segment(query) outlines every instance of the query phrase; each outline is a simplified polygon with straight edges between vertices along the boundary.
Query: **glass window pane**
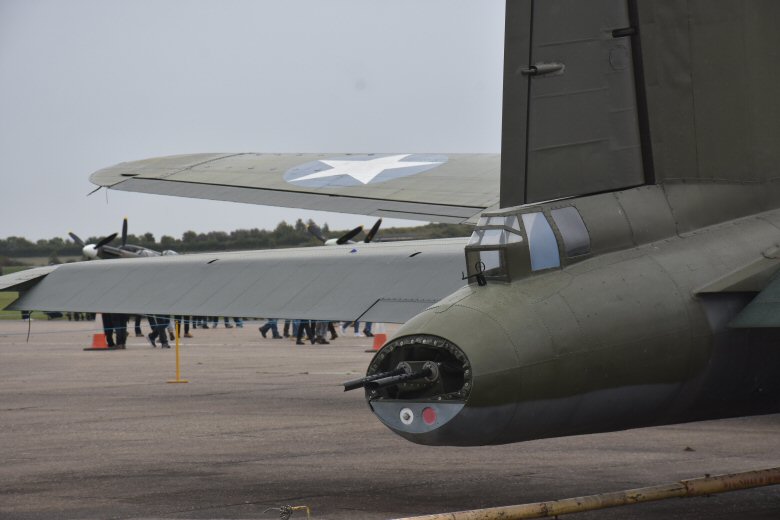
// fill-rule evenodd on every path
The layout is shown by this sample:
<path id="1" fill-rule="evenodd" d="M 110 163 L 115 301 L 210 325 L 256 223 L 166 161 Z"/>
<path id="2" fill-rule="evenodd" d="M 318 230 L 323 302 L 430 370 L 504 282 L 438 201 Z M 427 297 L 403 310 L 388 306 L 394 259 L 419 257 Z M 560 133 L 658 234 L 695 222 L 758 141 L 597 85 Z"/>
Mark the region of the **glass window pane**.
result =
<path id="1" fill-rule="evenodd" d="M 509 228 L 520 233 L 521 233 L 521 231 L 517 217 L 517 216 L 512 215 L 514 216 L 506 217 L 504 225 Z"/>
<path id="2" fill-rule="evenodd" d="M 470 239 L 467 245 L 469 246 L 478 245 L 481 239 L 482 235 L 482 231 L 476 230 L 472 232 L 472 234 Z"/>
<path id="3" fill-rule="evenodd" d="M 563 238 L 565 253 L 569 257 L 590 253 L 590 239 L 587 229 L 584 224 L 578 211 L 573 207 L 567 207 L 558 209 L 552 210 L 551 215 Z"/>
<path id="4" fill-rule="evenodd" d="M 542 213 L 538 212 L 521 215 L 528 236 L 531 261 L 531 266 L 533 271 L 551 268 L 560 266 L 560 261 L 557 242 L 551 227 Z"/>
<path id="5" fill-rule="evenodd" d="M 484 234 L 481 243 L 482 246 L 494 246 L 507 243 L 505 236 L 506 232 L 500 229 L 488 229 L 484 231 Z"/>
<path id="6" fill-rule="evenodd" d="M 508 233 L 508 243 L 512 244 L 513 243 L 518 243 L 523 242 L 523 237 L 520 235 L 512 233 Z"/>
<path id="7" fill-rule="evenodd" d="M 480 259 L 484 266 L 483 274 L 487 276 L 499 275 L 502 274 L 500 254 L 498 250 L 490 250 L 486 251 L 480 251 Z"/>

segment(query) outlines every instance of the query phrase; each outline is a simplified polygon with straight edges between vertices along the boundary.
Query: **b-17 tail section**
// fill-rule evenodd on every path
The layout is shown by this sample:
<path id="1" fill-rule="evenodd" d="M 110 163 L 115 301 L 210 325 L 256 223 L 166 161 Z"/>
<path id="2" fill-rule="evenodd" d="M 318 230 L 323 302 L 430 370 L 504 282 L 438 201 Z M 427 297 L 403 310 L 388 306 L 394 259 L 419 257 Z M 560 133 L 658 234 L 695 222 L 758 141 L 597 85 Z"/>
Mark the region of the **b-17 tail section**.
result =
<path id="1" fill-rule="evenodd" d="M 496 154 L 273 154 L 238 153 L 234 154 L 198 154 L 163 157 L 118 164 L 94 173 L 89 180 L 98 185 L 119 190 L 266 205 L 452 223 L 462 223 L 498 202 L 500 156 Z"/>
<path id="2" fill-rule="evenodd" d="M 105 312 L 111 313 L 243 316 L 275 318 L 301 318 L 333 321 L 367 319 L 400 324 L 465 284 L 461 278 L 465 266 L 464 249 L 467 238 L 417 241 L 241 252 L 226 252 L 113 260 L 109 262 L 85 262 L 63 265 L 25 293 L 10 308 L 20 310 Z M 0 276 L 0 287 L 14 285 Z"/>

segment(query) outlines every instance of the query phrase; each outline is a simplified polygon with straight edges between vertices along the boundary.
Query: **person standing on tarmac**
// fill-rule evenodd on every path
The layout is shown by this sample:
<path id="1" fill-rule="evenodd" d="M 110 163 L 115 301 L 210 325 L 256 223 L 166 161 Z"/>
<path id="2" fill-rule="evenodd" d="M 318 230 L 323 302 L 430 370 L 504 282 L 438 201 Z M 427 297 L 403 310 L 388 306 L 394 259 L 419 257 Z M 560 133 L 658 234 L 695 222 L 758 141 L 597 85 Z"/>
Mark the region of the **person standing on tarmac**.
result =
<path id="1" fill-rule="evenodd" d="M 161 345 L 161 348 L 170 348 L 167 337 L 166 330 L 170 320 L 169 316 L 157 315 L 159 316 L 149 315 L 148 318 L 151 329 L 152 327 L 152 332 L 147 336 L 150 342 L 152 347 L 157 347 L 155 340 L 159 337 Z"/>
<path id="2" fill-rule="evenodd" d="M 144 336 L 140 325 L 141 323 L 142 316 L 138 314 L 134 315 L 134 332 L 136 337 L 142 337 Z"/>
<path id="3" fill-rule="evenodd" d="M 324 321 L 316 321 L 314 329 L 315 329 L 315 338 L 313 343 L 324 344 L 330 344 L 325 337 L 328 331 L 328 322 Z"/>
<path id="4" fill-rule="evenodd" d="M 109 313 L 102 313 L 101 315 L 104 334 L 108 348 L 115 348 L 116 345 L 114 341 L 114 315 Z"/>
<path id="5" fill-rule="evenodd" d="M 296 336 L 296 345 L 303 345 L 302 337 L 305 332 L 311 344 L 315 343 L 314 331 L 310 320 L 300 320 Z"/>
<path id="6" fill-rule="evenodd" d="M 238 317 L 232 317 L 233 321 L 235 322 L 235 326 L 238 328 L 243 328 L 243 322 L 242 318 Z M 230 324 L 230 318 L 226 316 L 224 318 L 223 316 L 224 322 L 225 329 L 226 328 L 230 328 L 234 327 Z"/>
<path id="7" fill-rule="evenodd" d="M 264 325 L 258 328 L 263 338 L 266 338 L 267 333 L 270 329 L 273 339 L 279 339 L 283 337 L 279 334 L 278 327 L 278 319 L 268 319 Z"/>
<path id="8" fill-rule="evenodd" d="M 194 336 L 190 332 L 190 324 L 194 318 L 192 316 L 188 316 L 178 315 L 179 316 L 174 316 L 174 320 L 178 321 L 179 323 L 184 325 L 184 334 L 180 337 L 187 338 L 191 338 Z M 173 338 L 175 341 L 175 336 Z"/>
<path id="9" fill-rule="evenodd" d="M 125 314 L 113 314 L 112 317 L 113 326 L 116 337 L 116 347 L 119 349 L 126 349 L 126 340 L 128 336 L 127 329 L 129 315 Z"/>

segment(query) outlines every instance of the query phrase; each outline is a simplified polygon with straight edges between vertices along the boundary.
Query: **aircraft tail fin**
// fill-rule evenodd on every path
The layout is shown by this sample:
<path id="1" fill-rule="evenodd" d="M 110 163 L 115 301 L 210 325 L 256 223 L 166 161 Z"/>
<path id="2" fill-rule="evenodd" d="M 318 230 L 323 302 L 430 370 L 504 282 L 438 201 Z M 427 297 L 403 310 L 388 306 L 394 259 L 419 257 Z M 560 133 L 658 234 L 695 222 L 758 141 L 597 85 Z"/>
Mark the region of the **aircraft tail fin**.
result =
<path id="1" fill-rule="evenodd" d="M 573 0 L 513 0 L 506 5 L 503 125 L 500 199 L 502 207 L 623 189 L 644 184 L 702 183 L 763 184 L 780 178 L 780 104 L 777 93 L 780 88 L 780 34 L 775 25 L 780 16 L 780 2 L 761 0 L 716 0 L 684 2 L 653 0 L 608 0 L 596 3 Z"/>

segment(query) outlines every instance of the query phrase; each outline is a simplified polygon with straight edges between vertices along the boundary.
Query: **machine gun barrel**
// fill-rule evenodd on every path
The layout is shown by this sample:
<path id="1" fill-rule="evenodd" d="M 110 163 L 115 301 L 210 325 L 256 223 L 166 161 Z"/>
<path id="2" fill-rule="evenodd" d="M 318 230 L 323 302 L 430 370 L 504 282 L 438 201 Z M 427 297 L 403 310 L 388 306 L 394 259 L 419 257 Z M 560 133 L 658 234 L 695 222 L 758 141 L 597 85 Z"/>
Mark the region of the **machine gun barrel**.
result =
<path id="1" fill-rule="evenodd" d="M 418 371 L 378 379 L 366 383 L 365 387 L 372 390 L 380 389 L 389 386 L 397 385 L 405 382 L 428 378 L 434 375 L 434 371 L 428 366 L 426 366 Z"/>
<path id="2" fill-rule="evenodd" d="M 363 387 L 368 383 L 376 380 L 406 374 L 407 372 L 407 367 L 399 365 L 396 369 L 389 371 L 375 374 L 343 383 L 344 391 L 348 391 Z"/>

